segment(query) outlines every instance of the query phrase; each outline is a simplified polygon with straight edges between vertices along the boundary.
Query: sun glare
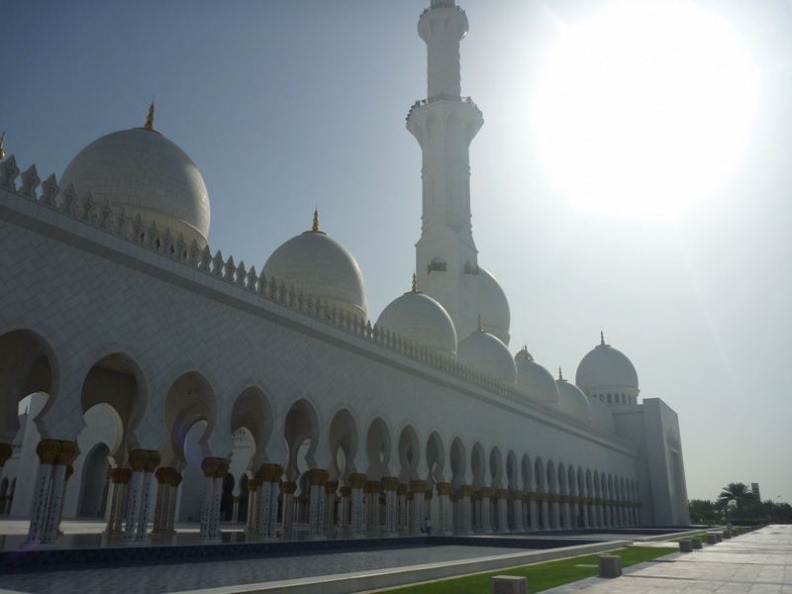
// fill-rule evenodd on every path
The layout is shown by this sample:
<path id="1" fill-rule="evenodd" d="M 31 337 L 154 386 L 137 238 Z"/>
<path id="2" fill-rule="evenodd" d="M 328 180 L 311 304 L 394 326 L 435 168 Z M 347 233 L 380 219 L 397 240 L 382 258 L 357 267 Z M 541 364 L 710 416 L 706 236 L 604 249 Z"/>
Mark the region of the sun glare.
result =
<path id="1" fill-rule="evenodd" d="M 675 216 L 690 205 L 720 190 L 740 163 L 752 130 L 759 83 L 752 57 L 737 31 L 720 17 L 683 0 L 616 0 L 576 26 L 561 29 L 557 46 L 548 54 L 532 117 L 544 169 L 551 186 L 577 207 L 642 215 Z"/>

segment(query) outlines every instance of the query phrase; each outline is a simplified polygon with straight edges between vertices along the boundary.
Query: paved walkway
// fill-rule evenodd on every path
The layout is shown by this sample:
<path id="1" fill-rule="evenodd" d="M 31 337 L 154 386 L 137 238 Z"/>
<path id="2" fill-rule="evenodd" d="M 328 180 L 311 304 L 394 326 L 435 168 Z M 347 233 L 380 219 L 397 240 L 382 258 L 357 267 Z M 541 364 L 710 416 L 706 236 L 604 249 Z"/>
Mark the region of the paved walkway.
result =
<path id="1" fill-rule="evenodd" d="M 612 579 L 593 578 L 546 591 L 545 594 L 782 594 L 792 594 L 792 525 L 772 525 L 758 531 L 743 535 L 691 553 L 676 553 L 657 562 L 645 563 L 619 578 Z"/>
<path id="2" fill-rule="evenodd" d="M 452 570 L 455 565 L 474 559 L 499 559 L 506 564 L 511 556 L 515 562 L 524 563 L 513 550 L 483 546 L 471 547 L 440 546 L 396 550 L 292 556 L 288 557 L 163 565 L 23 573 L 0 576 L 0 592 L 87 594 L 105 592 L 148 594 L 167 592 L 222 594 L 234 592 L 307 592 L 312 593 L 361 591 L 364 578 L 396 572 L 418 575 L 427 567 L 440 566 Z M 716 594 L 792 594 L 792 526 L 772 526 L 689 554 L 676 554 L 638 567 L 625 576 L 611 580 L 593 578 L 548 591 L 554 594 L 658 594 L 663 593 Z"/>

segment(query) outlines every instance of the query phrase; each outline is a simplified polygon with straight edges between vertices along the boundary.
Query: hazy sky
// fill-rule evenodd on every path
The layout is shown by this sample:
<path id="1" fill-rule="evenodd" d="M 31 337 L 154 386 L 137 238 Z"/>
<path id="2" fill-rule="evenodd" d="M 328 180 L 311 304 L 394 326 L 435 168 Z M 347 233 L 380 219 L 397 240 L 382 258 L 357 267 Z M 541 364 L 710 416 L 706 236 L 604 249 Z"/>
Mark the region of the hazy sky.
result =
<path id="1" fill-rule="evenodd" d="M 672 214 L 663 213 L 663 199 L 644 209 L 641 188 L 624 208 L 608 200 L 609 186 L 593 188 L 587 203 L 558 189 L 542 164 L 545 150 L 536 133 L 535 111 L 561 31 L 585 25 L 614 2 L 555 0 L 469 0 L 463 3 L 471 28 L 462 45 L 462 86 L 484 112 L 485 124 L 471 148 L 473 222 L 480 263 L 498 277 L 512 304 L 512 352 L 526 344 L 536 359 L 555 374 L 560 365 L 571 379 L 579 361 L 598 341 L 601 328 L 608 342 L 629 356 L 638 371 L 642 397 L 660 397 L 679 413 L 689 497 L 713 499 L 728 481 L 760 482 L 763 497 L 792 502 L 792 405 L 784 374 L 792 354 L 790 247 L 792 217 L 792 9 L 786 0 L 701 0 L 696 6 L 715 15 L 738 35 L 757 67 L 754 114 L 739 153 L 707 198 L 693 196 Z M 393 299 L 409 288 L 420 225 L 420 151 L 404 122 L 411 103 L 425 96 L 425 46 L 416 33 L 417 18 L 429 1 L 316 0 L 219 2 L 176 0 L 162 2 L 0 0 L 0 45 L 3 62 L 0 95 L 0 130 L 7 130 L 6 148 L 24 169 L 35 162 L 42 178 L 53 172 L 60 176 L 70 159 L 87 143 L 109 132 L 142 125 L 152 96 L 156 96 L 156 128 L 183 148 L 202 170 L 212 203 L 211 247 L 259 269 L 277 246 L 310 226 L 312 210 L 319 206 L 322 227 L 354 253 L 365 276 L 372 319 Z M 615 54 L 634 57 L 636 72 L 673 89 L 684 103 L 684 89 L 643 68 L 642 49 L 625 37 Z M 697 131 L 669 127 L 671 147 L 688 148 Z M 645 181 L 646 193 L 676 176 L 676 164 Z M 707 99 L 714 110 L 729 90 Z M 675 47 L 676 31 L 667 31 L 669 48 Z M 584 108 L 591 95 L 583 91 L 577 97 Z M 675 205 L 684 193 L 667 192 Z M 660 112 L 646 117 L 665 125 Z M 686 161 L 710 152 L 705 146 Z"/>

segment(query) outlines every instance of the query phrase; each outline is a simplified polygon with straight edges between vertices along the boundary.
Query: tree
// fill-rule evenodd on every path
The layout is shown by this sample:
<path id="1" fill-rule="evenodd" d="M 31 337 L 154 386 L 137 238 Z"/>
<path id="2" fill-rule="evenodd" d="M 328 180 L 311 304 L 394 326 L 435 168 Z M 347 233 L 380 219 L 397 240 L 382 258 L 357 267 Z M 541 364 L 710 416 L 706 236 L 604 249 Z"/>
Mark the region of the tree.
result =
<path id="1" fill-rule="evenodd" d="M 724 504 L 726 508 L 733 508 L 739 516 L 754 502 L 754 495 L 746 484 L 740 482 L 736 483 L 730 483 L 725 487 L 723 487 L 718 499 Z"/>

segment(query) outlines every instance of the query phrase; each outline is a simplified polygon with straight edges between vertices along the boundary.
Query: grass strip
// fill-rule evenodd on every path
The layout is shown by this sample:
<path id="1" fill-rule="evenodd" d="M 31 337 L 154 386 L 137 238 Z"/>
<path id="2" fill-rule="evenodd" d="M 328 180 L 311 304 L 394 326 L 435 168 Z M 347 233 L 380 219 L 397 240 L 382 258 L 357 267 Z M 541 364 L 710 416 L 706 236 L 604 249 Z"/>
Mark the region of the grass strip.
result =
<path id="1" fill-rule="evenodd" d="M 490 591 L 490 577 L 497 575 L 523 576 L 527 578 L 528 593 L 534 593 L 598 575 L 598 554 L 594 554 L 496 571 L 450 579 L 413 585 L 385 591 L 389 594 L 478 594 Z M 629 547 L 606 553 L 621 556 L 623 568 L 672 553 L 673 549 L 658 547 Z"/>

